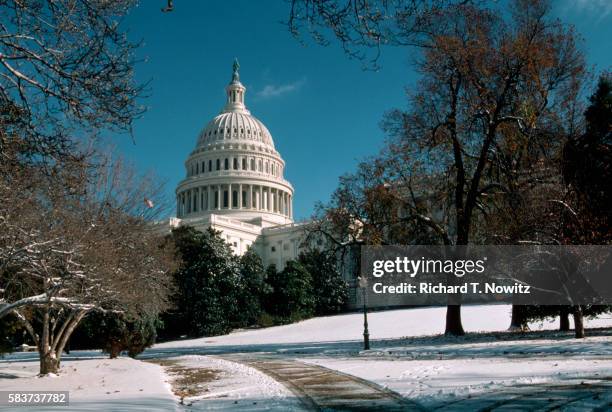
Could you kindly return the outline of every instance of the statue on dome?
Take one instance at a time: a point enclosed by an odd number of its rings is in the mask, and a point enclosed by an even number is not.
[[[235,58],[233,64],[233,73],[232,80],[234,81],[238,81],[239,79],[239,73],[238,73],[240,66],[237,58]]]

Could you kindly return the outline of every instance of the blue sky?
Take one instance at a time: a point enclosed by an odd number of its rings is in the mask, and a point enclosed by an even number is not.
[[[141,102],[149,109],[134,125],[134,142],[127,136],[114,136],[118,149],[143,172],[151,170],[167,182],[168,195],[172,198],[175,186],[184,176],[183,162],[194,147],[198,133],[221,109],[225,101],[224,88],[231,77],[231,67],[234,57],[238,57],[241,65],[241,80],[247,88],[246,102],[253,115],[263,121],[271,132],[277,149],[286,162],[286,177],[295,187],[294,214],[297,219],[310,218],[316,201],[327,201],[342,174],[352,171],[359,160],[378,151],[385,137],[378,125],[385,111],[405,104],[404,91],[416,78],[409,64],[411,52],[407,49],[392,48],[384,49],[379,72],[363,71],[360,62],[348,58],[336,44],[324,48],[305,39],[304,45],[292,37],[284,24],[289,6],[284,0],[195,1],[175,0],[175,12],[161,14],[160,9],[165,2],[146,0],[130,13],[126,21],[132,39],[145,42],[138,55],[146,61],[137,66],[136,75],[140,81],[151,81],[149,96]],[[562,20],[574,24],[583,37],[589,63],[599,70],[612,67],[612,0],[554,0],[555,12]]]

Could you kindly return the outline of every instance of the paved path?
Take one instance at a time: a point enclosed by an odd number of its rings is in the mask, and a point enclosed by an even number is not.
[[[420,411],[424,410],[420,405],[402,397],[398,394],[381,387],[371,382],[317,365],[313,365],[290,359],[266,358],[241,355],[228,355],[221,358],[247,365],[257,369],[285,385],[297,395],[307,407],[313,410],[334,411]]]
[[[292,359],[246,355],[227,355],[222,358],[253,367],[267,374],[290,389],[312,410],[337,411],[421,411],[427,410],[419,404],[371,382],[317,365],[308,364]],[[595,379],[580,379],[561,384],[536,384],[512,386],[457,399],[429,409],[437,411],[572,411],[612,411],[612,380],[598,377]]]

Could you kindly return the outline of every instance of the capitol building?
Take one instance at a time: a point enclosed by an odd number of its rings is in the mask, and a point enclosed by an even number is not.
[[[224,240],[230,244],[236,254],[242,255],[251,246],[261,258],[265,266],[275,264],[280,271],[288,261],[297,258],[300,246],[304,237],[304,225],[293,223],[293,205],[294,187],[284,178],[285,162],[275,148],[272,136],[264,124],[250,113],[245,104],[246,87],[239,81],[239,64],[235,60],[231,80],[226,89],[226,102],[221,112],[206,125],[199,135],[194,149],[185,160],[185,177],[176,187],[177,216],[171,220],[171,226],[188,225],[200,230],[211,228],[220,231]]]

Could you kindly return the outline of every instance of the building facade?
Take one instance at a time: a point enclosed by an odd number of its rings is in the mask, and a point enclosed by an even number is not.
[[[188,225],[200,230],[210,227],[221,232],[222,237],[231,245],[235,253],[242,255],[250,246],[259,254],[265,265],[275,264],[281,270],[288,261],[297,257],[304,234],[304,226],[293,222],[293,204],[294,188],[284,177],[285,163],[275,147],[271,134],[264,124],[250,113],[245,104],[246,87],[240,82],[238,61],[234,61],[232,80],[226,87],[226,103],[221,112],[206,125],[198,137],[196,145],[185,162],[186,175],[176,188],[177,217],[171,220],[171,226]]]

